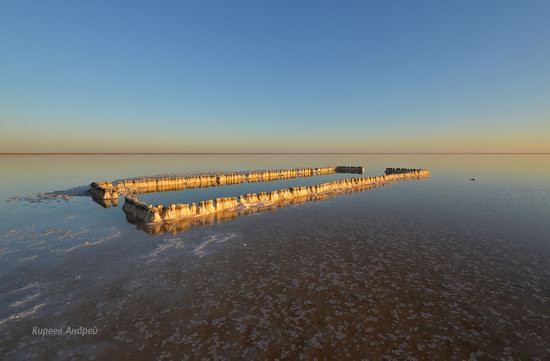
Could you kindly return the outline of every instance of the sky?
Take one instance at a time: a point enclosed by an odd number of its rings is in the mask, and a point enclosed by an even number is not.
[[[4,0],[0,2],[0,152],[550,152],[550,0],[403,1],[208,1],[49,1]]]

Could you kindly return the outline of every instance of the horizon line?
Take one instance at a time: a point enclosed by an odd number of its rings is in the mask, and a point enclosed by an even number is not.
[[[549,155],[550,152],[4,152],[0,152],[0,156],[26,156],[49,155],[285,155],[283,154],[292,155],[341,154],[360,154],[389,155],[409,154],[428,155],[509,155]]]

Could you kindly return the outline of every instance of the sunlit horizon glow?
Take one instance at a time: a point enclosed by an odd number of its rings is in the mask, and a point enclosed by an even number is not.
[[[268,3],[207,1],[203,2],[73,2],[5,1],[0,6],[0,153],[66,152],[185,152],[191,153],[240,152],[363,152],[550,153],[550,1],[469,1],[444,4],[437,1],[347,2],[281,1]]]

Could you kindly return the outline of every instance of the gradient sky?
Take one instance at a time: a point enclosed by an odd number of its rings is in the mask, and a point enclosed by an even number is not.
[[[550,152],[550,0],[486,1],[147,1],[45,1],[3,0],[0,5],[0,152],[405,152]]]

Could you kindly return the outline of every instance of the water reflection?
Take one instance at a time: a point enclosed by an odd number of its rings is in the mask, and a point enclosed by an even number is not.
[[[259,213],[276,211],[277,209],[295,205],[299,205],[311,202],[317,202],[340,196],[363,191],[383,186],[382,184],[370,184],[355,188],[343,190],[337,193],[329,193],[307,196],[299,198],[288,199],[284,199],[274,204],[257,206],[249,208],[240,208],[232,210],[226,210],[210,214],[182,220],[178,221],[161,223],[146,223],[135,218],[129,213],[125,212],[127,222],[136,225],[138,229],[142,230],[149,234],[156,235],[167,233],[174,235],[182,231],[186,231],[195,226],[207,226],[237,219],[239,217]]]
[[[119,204],[119,199],[117,198],[107,199],[103,199],[99,197],[92,195],[91,194],[91,199],[96,203],[103,207],[104,208],[117,207]]]

